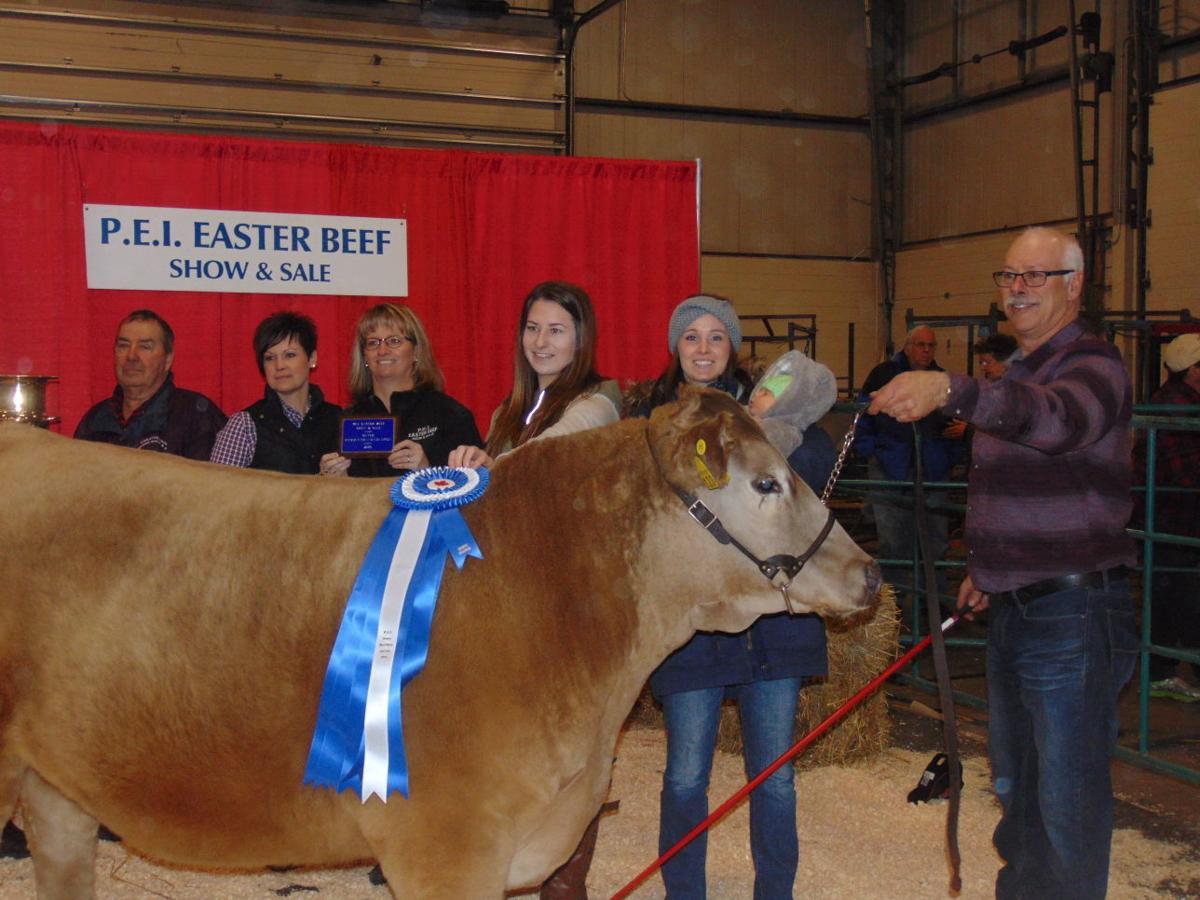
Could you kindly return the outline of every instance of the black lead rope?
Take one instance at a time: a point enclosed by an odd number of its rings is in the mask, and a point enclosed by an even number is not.
[[[961,892],[961,860],[958,842],[958,822],[962,781],[955,708],[943,632],[938,625],[941,619],[935,567],[929,544],[928,514],[926,509],[919,436],[914,422],[914,456],[916,468],[914,483],[914,496],[919,548],[922,557],[928,618],[931,636],[940,703],[943,714],[943,733],[949,771],[949,802],[946,827],[947,848],[951,866],[950,892],[956,896]]]

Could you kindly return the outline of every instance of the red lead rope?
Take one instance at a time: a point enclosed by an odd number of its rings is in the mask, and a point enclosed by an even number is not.
[[[934,640],[932,633],[919,642],[873,679],[805,736],[798,741],[757,776],[727,800],[667,851],[612,896],[612,900],[628,897],[638,886],[687,845],[735,806],[746,796],[782,766],[798,755],[875,691],[892,675],[925,649]],[[961,617],[956,613],[941,623],[940,629],[943,633],[949,630]]]

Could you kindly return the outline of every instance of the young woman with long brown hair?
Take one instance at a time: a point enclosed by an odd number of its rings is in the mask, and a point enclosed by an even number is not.
[[[450,465],[486,466],[499,456],[532,440],[576,432],[618,421],[621,400],[617,382],[603,379],[595,370],[596,323],[590,298],[582,288],[565,282],[549,281],[536,285],[525,298],[515,340],[513,389],[494,412],[485,451],[475,447],[460,447],[450,456]]]

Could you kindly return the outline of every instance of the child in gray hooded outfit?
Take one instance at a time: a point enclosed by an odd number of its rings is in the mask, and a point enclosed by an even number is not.
[[[836,380],[831,369],[792,349],[769,366],[750,395],[749,410],[760,422],[769,440],[787,459],[794,471],[819,493],[836,458],[836,450],[827,433],[816,423],[830,409],[837,396]]]

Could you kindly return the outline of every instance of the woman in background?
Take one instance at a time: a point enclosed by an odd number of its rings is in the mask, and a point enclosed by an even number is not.
[[[819,617],[782,614],[761,617],[748,630],[735,634],[701,632],[672,654],[650,676],[651,691],[663,707],[667,736],[667,758],[661,795],[659,852],[666,852],[708,815],[707,791],[723,701],[736,699],[740,715],[746,778],[755,777],[792,745],[799,692],[805,678],[827,674],[825,632]],[[633,415],[648,416],[654,407],[675,400],[682,382],[725,391],[744,403],[751,396],[749,377],[736,365],[741,333],[736,311],[725,298],[699,294],[682,301],[672,314],[667,335],[672,358],[644,401],[633,408]],[[755,900],[790,898],[798,864],[794,770],[789,764],[778,769],[750,797],[751,853],[755,868]],[[661,868],[669,900],[706,897],[706,834],[701,834]],[[814,435],[808,445],[818,464],[797,466],[804,442],[787,454],[819,493],[833,466],[832,442]],[[788,385],[764,385],[773,396],[758,411],[764,417],[773,403],[783,404],[783,387],[800,390],[801,379],[789,379]],[[806,438],[819,413],[803,424]]]
[[[444,379],[423,326],[411,309],[400,304],[384,303],[369,308],[359,319],[351,357],[350,388],[353,403],[345,411],[352,415],[399,417],[399,438],[386,458],[358,458],[351,460],[333,451],[320,459],[320,474],[337,476],[374,477],[396,476],[400,471],[445,465],[452,449],[461,445],[483,445],[472,414],[465,406],[444,393]]]
[[[495,458],[534,440],[573,433],[618,421],[621,398],[617,382],[603,379],[595,370],[596,325],[591,300],[583,289],[569,283],[550,281],[536,285],[525,298],[514,346],[514,379],[512,391],[493,414],[486,451],[477,447],[461,446],[451,455],[450,465],[490,466]],[[541,900],[587,900],[586,881],[597,837],[599,818],[598,811],[571,857],[542,884]]]
[[[310,383],[309,374],[317,366],[317,329],[311,318],[295,312],[285,311],[271,314],[257,326],[253,338],[256,363],[266,382],[263,399],[232,416],[217,435],[209,461],[228,465],[299,474],[318,473],[321,456],[337,448],[340,409],[325,401],[320,388]]]

